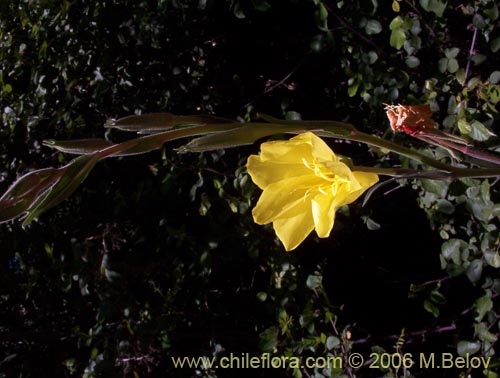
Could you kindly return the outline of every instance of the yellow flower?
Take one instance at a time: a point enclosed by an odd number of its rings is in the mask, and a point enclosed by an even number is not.
[[[341,162],[323,140],[311,132],[307,132],[285,141],[275,141],[262,143],[260,155],[252,155],[248,158],[247,169],[253,181],[263,192],[253,212],[254,221],[259,224],[266,224],[272,222],[276,233],[287,251],[295,249],[314,228],[320,238],[328,237],[333,227],[336,210],[342,206],[352,203],[367,189],[379,181],[376,174],[351,170],[345,163]]]

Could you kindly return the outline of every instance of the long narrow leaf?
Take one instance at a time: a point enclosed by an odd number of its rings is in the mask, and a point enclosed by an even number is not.
[[[57,169],[51,168],[31,172],[16,181],[0,200],[0,223],[5,222],[25,214],[24,227],[45,211],[55,206],[70,196],[84,180],[99,160],[107,157],[131,155],[145,153],[162,147],[165,142],[185,137],[225,131],[234,127],[240,123],[224,123],[189,127],[172,130],[158,134],[143,137],[116,144],[92,140],[88,142],[84,142],[85,146],[74,145],[70,142],[51,142],[47,144],[55,148],[69,152],[85,154],[72,160],[68,165]]]
[[[44,193],[35,200],[27,210],[27,215],[22,225],[24,227],[33,221],[37,216],[60,203],[71,195],[84,180],[100,158],[96,155],[83,155],[74,159],[67,165],[58,169],[61,173],[58,181]]]
[[[343,135],[347,135],[355,129],[353,125],[349,123],[338,121],[330,121],[318,120],[314,121],[292,120],[286,120],[273,117],[259,112],[258,117],[266,121],[266,122],[283,125],[300,125],[298,124],[306,125],[308,129],[323,129]],[[329,136],[331,137],[331,133]]]
[[[187,152],[201,152],[216,149],[220,149],[251,144],[260,139],[269,136],[282,133],[287,133],[303,131],[308,129],[302,124],[291,125],[291,124],[284,125],[252,123],[247,123],[240,127],[210,135],[205,136],[195,139],[177,150],[182,153]]]
[[[228,123],[235,122],[223,118],[207,116],[180,116],[169,113],[153,113],[147,114],[130,116],[115,120],[108,121],[104,126],[110,128],[115,128],[126,131],[130,131],[144,133],[161,132],[171,129],[175,127],[186,126],[204,125],[222,123]]]
[[[98,152],[100,158],[111,156],[125,156],[146,153],[162,147],[165,142],[193,136],[220,133],[234,128],[242,124],[233,122],[231,123],[214,124],[193,126],[171,130],[152,135],[145,136],[114,145],[110,147]]]
[[[217,119],[210,117],[180,117],[170,115],[163,117],[163,121],[167,120],[172,127],[179,126],[179,120],[197,122],[202,119],[210,122],[191,126],[177,127],[157,134],[149,135],[117,144],[112,144],[103,140],[85,140],[64,142],[48,141],[46,145],[65,152],[83,155],[74,159],[67,165],[58,169],[50,169],[37,171],[27,175],[9,189],[0,202],[0,222],[9,220],[26,213],[23,226],[27,225],[42,213],[58,204],[70,196],[84,180],[99,160],[107,157],[131,155],[145,153],[162,147],[165,142],[192,136],[206,135],[193,141],[186,146],[185,151],[203,151],[248,144],[267,136],[282,133],[294,133],[308,129],[322,130],[313,125],[307,125],[303,123],[291,124],[244,124]],[[150,125],[160,121],[161,117],[150,118]]]
[[[60,173],[57,169],[51,168],[31,172],[18,179],[7,191],[0,199],[0,223],[8,221],[24,214],[33,202],[40,194],[44,192],[59,179]]]
[[[41,143],[46,146],[57,150],[65,153],[81,155],[87,154],[91,154],[98,151],[102,150],[113,145],[113,143],[104,139],[81,139],[77,140],[64,141],[46,140]]]

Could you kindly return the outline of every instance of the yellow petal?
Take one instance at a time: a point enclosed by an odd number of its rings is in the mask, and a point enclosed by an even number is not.
[[[311,132],[301,134],[286,141],[274,141],[261,144],[261,151],[260,155],[251,155],[247,161],[247,170],[256,185],[263,189],[268,185],[288,178],[309,174],[314,160],[321,161],[336,162],[337,158],[333,152],[324,141]]]
[[[334,195],[327,195],[320,193],[313,198],[312,203],[312,215],[316,232],[320,238],[325,238],[329,236],[334,224],[336,207],[334,205]]]
[[[321,139],[310,131],[285,141],[263,143],[260,156],[253,155],[248,158],[247,168],[252,180],[264,191],[253,211],[253,216],[256,223],[265,224],[272,222],[277,235],[288,251],[295,249],[314,228],[319,237],[328,237],[334,225],[336,208],[354,202],[364,191],[378,181],[378,175],[364,172],[352,172],[347,165],[339,161],[331,149]]]
[[[312,148],[312,154],[314,159],[321,162],[324,161],[338,161],[338,159],[334,153],[330,148],[323,140],[313,133],[308,132],[297,136],[303,138],[303,140],[308,140],[308,143],[310,143]]]
[[[287,252],[296,248],[309,234],[314,228],[314,223],[313,221],[310,206],[307,211],[285,219],[278,219],[273,222],[273,226],[276,234],[283,244]]]
[[[263,189],[267,187],[268,185],[294,177],[304,175],[309,175],[313,172],[306,167],[303,162],[297,163],[284,163],[280,161],[270,161],[272,160],[263,161],[261,156],[251,155],[247,161],[247,170],[253,181],[259,188]]]
[[[307,212],[310,213],[311,201],[309,193],[312,187],[317,186],[321,183],[321,179],[314,175],[308,175],[281,181],[272,184],[266,187],[253,210],[254,221],[259,224],[267,224],[279,218],[283,218],[292,217],[298,214]]]
[[[333,152],[323,140],[311,132],[307,132],[298,135],[286,141],[275,141],[263,143],[261,146],[261,157],[263,161],[270,160],[277,160],[285,163],[301,163],[305,157],[307,159],[311,157],[319,160],[330,161],[336,161],[337,159]]]
[[[376,183],[377,183],[379,179],[377,175],[373,173],[358,171],[353,171],[353,175],[356,181],[359,186],[357,190],[354,190],[350,193],[345,196],[340,203],[336,204],[337,208],[338,207],[349,204],[353,202],[359,198],[365,191]]]

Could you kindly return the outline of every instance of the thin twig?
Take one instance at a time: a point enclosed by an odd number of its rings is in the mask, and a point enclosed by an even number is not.
[[[469,72],[470,68],[470,64],[472,59],[472,57],[474,54],[474,49],[476,41],[477,33],[478,28],[474,26],[474,31],[471,46],[469,51],[469,55],[467,64],[464,77],[464,82],[463,86],[465,87]]]
[[[340,344],[343,357],[346,363],[345,365],[347,374],[350,378],[354,378],[353,372],[351,367],[348,362],[348,355],[347,350],[345,346],[345,338],[339,332],[334,321],[330,318],[330,323],[333,329],[335,334],[341,339],[341,344]]]
[[[348,360],[348,353],[347,349],[345,345],[345,339],[343,335],[341,335],[336,326],[336,321],[333,321],[333,319],[330,319],[329,321],[333,329],[334,333],[341,341],[341,342],[340,346],[343,359],[345,363],[346,372],[349,377],[352,378],[356,378],[353,374],[352,367],[349,365]],[[313,292],[315,293],[316,298],[319,298],[319,294],[317,290],[313,288]]]
[[[352,27],[351,25],[335,12],[331,9],[331,7],[326,4],[324,4],[329,14],[332,14],[342,25],[344,27],[347,29],[359,38],[376,49],[380,56],[382,52],[382,49],[374,43],[374,42],[363,35],[357,30]]]
[[[428,330],[430,329],[416,331],[407,333],[406,332],[405,336],[410,339],[424,336],[430,334],[441,333],[453,331],[457,329],[456,325],[452,324],[452,325],[440,327],[439,328]],[[363,344],[372,341],[372,337],[369,336],[364,338],[356,340],[351,341],[352,344]],[[387,340],[391,340],[398,339],[401,335],[390,335],[383,339]]]
[[[294,67],[283,79],[268,87],[264,90],[264,94],[266,94],[274,90],[284,84],[298,69],[302,64],[304,62],[302,61]]]

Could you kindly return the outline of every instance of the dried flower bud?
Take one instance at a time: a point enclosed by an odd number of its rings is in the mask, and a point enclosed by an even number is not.
[[[429,105],[424,105],[409,106],[401,105],[386,105],[385,109],[387,116],[389,119],[392,130],[406,133],[410,135],[414,135],[425,129],[434,129],[438,126],[435,121],[431,119],[432,112]]]

